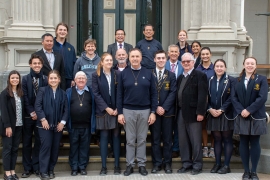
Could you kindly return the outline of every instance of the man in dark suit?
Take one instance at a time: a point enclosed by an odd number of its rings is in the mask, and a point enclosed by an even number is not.
[[[206,112],[207,100],[207,78],[205,74],[201,72],[194,69],[195,60],[191,53],[184,53],[181,62],[184,70],[183,74],[178,77],[177,82],[177,98],[178,118],[177,116],[178,130],[179,146],[181,154],[182,168],[177,171],[179,173],[184,173],[192,170],[190,174],[195,175],[201,173],[202,169],[202,121]]]
[[[38,132],[38,129],[36,125],[37,120],[37,116],[35,112],[34,106],[37,92],[40,87],[47,86],[47,77],[43,75],[41,70],[44,63],[43,59],[39,55],[33,54],[29,61],[30,68],[30,73],[22,77],[22,87],[24,95],[24,104],[25,110],[24,108],[25,113],[23,129],[23,159],[24,173],[22,174],[22,178],[27,178],[31,175],[32,171],[38,176],[39,174],[39,158],[40,144],[40,140]],[[33,131],[35,139],[33,150],[32,145]]]
[[[125,38],[125,34],[126,35],[124,30],[122,29],[117,29],[115,32],[115,38],[116,42],[112,44],[108,45],[107,52],[111,54],[113,58],[113,65],[116,65],[117,64],[117,60],[115,59],[116,51],[119,49],[125,49],[128,54],[131,48],[132,50],[133,46],[129,44],[124,42]]]
[[[44,61],[43,67],[42,67],[41,71],[42,71],[44,75],[48,76],[48,74],[51,70],[55,70],[59,71],[61,78],[61,82],[60,87],[64,90],[66,89],[65,82],[65,72],[64,61],[62,55],[57,53],[53,51],[53,46],[54,40],[53,36],[49,33],[47,33],[42,36],[42,42],[43,48],[39,51],[35,52],[34,54],[41,56]]]
[[[154,60],[156,64],[156,68],[152,70],[155,77],[157,93],[158,93],[158,106],[156,112],[156,119],[155,123],[150,126],[151,135],[152,151],[152,156],[153,168],[151,173],[156,173],[161,170],[162,162],[164,165],[165,173],[172,173],[171,163],[172,161],[172,132],[173,122],[175,115],[175,108],[176,84],[176,79],[175,74],[165,69],[165,64],[167,59],[166,56],[166,51],[160,50],[155,53],[155,58]],[[162,136],[163,148],[163,154],[161,148],[161,138]],[[162,157],[164,157],[163,162]]]

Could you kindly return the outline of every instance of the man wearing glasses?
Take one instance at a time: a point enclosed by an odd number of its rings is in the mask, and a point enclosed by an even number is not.
[[[115,66],[117,64],[117,60],[115,59],[116,51],[119,49],[125,49],[128,54],[131,48],[132,50],[133,46],[129,44],[124,42],[125,38],[125,34],[126,35],[124,30],[122,29],[117,29],[115,32],[115,38],[116,42],[112,44],[108,45],[107,52],[111,54],[113,58],[113,65]]]
[[[187,52],[182,55],[182,59],[181,63],[184,70],[183,74],[178,77],[177,82],[177,103],[178,113],[177,117],[178,129],[179,146],[181,154],[182,167],[176,172],[181,173],[185,173],[191,170],[191,174],[194,175],[201,173],[203,161],[202,160],[202,121],[206,112],[207,100],[207,78],[205,74],[201,72],[194,69],[195,60],[192,54]]]

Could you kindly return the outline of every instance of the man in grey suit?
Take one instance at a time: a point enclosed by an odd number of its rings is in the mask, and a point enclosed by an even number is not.
[[[115,32],[115,38],[116,42],[112,44],[108,45],[107,52],[111,54],[113,58],[113,65],[115,66],[117,64],[117,60],[115,58],[116,52],[117,50],[122,48],[126,50],[126,51],[128,54],[131,48],[132,50],[133,46],[129,44],[124,42],[125,38],[125,34],[126,35],[124,30],[122,29],[117,29]]]

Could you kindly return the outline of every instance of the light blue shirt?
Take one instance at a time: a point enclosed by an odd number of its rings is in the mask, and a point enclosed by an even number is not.
[[[77,84],[76,87],[75,87],[78,94],[81,95],[85,92],[83,91],[88,91],[89,93],[89,90],[87,86],[85,84],[85,86],[82,90],[78,89]]]

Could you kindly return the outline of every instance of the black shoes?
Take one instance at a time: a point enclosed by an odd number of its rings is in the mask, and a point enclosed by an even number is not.
[[[8,175],[4,174],[4,180],[14,180],[14,179],[12,175],[6,176]]]
[[[85,169],[81,169],[80,172],[81,175],[87,175],[87,171]]]
[[[40,179],[43,180],[49,180],[50,178],[48,174],[46,173],[40,173]]]
[[[197,175],[201,173],[203,171],[200,169],[192,169],[191,174],[192,175]]]
[[[40,173],[39,170],[37,170],[32,173],[39,177]]]
[[[217,173],[218,171],[221,167],[219,164],[215,164],[211,170],[210,173]]]
[[[151,173],[156,173],[160,171],[161,169],[161,167],[159,166],[154,166],[152,170],[151,169]]]
[[[121,168],[119,167],[114,167],[114,175],[120,175],[121,173]]]
[[[124,172],[124,176],[128,176],[133,173],[133,168],[130,164],[129,166],[127,166],[125,171]]]
[[[250,179],[253,180],[259,180],[258,176],[257,176],[256,172],[252,172],[250,175]]]
[[[50,179],[54,179],[55,177],[55,175],[53,171],[49,171],[49,177]]]
[[[224,166],[217,171],[218,174],[224,174],[232,172],[231,171],[229,166],[224,165]]]
[[[100,176],[104,176],[107,175],[107,168],[103,167],[102,168],[100,172]]]
[[[178,158],[180,156],[179,151],[173,151],[172,154],[172,158]]]
[[[176,172],[179,173],[184,173],[188,172],[192,170],[192,167],[187,168],[183,167],[181,168]]]
[[[71,172],[71,176],[77,176],[78,175],[78,171],[76,170],[72,170]]]
[[[172,169],[170,164],[165,164],[164,170],[166,174],[171,174],[172,173]]]
[[[27,178],[31,176],[32,173],[29,171],[25,171],[22,175],[21,177],[23,178]]]
[[[244,174],[242,176],[242,180],[249,180],[250,178],[250,172],[244,172]]]
[[[144,176],[148,175],[148,172],[144,166],[140,166],[139,169],[139,173]]]
[[[16,174],[12,174],[14,180],[19,180],[19,178]]]

